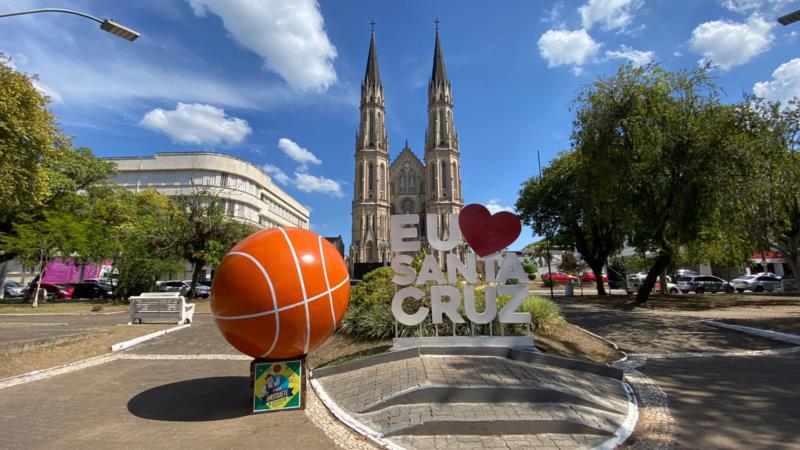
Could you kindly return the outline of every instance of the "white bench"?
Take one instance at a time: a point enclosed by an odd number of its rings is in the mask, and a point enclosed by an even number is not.
[[[146,319],[149,323],[152,319],[161,320],[170,319],[169,321],[177,321],[178,324],[192,323],[195,308],[195,304],[187,304],[185,297],[181,296],[179,292],[152,292],[130,297],[130,323],[143,323]]]

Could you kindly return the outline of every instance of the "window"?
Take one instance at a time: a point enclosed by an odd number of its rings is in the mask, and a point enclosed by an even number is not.
[[[368,168],[368,191],[372,191],[374,188],[374,171],[372,163],[369,163]]]
[[[416,175],[415,171],[412,169],[408,172],[409,177],[408,182],[407,192],[411,193],[415,193],[416,191],[416,186],[417,182]]]
[[[447,167],[446,163],[443,160],[441,163],[441,174],[442,188],[443,190],[447,189],[447,177],[446,173]]]
[[[228,180],[229,174],[227,173],[221,173],[220,181],[221,179],[220,186],[223,187],[228,187]]]
[[[378,184],[379,182],[379,190],[382,194],[383,193],[385,189],[384,185],[385,181],[385,167],[383,163],[381,163],[380,167]]]

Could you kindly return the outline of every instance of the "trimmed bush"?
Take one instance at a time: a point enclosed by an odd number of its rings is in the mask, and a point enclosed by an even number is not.
[[[559,308],[555,303],[548,299],[540,296],[530,295],[523,302],[519,311],[529,312],[531,315],[533,330],[541,330],[547,333],[551,333],[567,323],[561,313]]]

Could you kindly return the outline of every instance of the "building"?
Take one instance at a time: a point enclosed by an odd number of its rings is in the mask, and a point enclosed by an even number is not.
[[[112,181],[135,192],[143,189],[152,188],[164,195],[171,197],[189,195],[201,188],[225,200],[227,213],[242,222],[260,228],[268,228],[277,226],[309,228],[310,211],[273,183],[271,178],[257,166],[247,161],[223,154],[207,152],[170,152],[141,157],[113,157],[108,159],[116,164],[118,172]]]
[[[345,256],[344,252],[345,248],[344,242],[342,237],[343,236],[340,235],[333,237],[325,237],[326,240],[332,244],[336,248],[340,255],[344,258]]]
[[[309,229],[310,211],[273,183],[271,178],[257,166],[247,161],[223,154],[208,152],[167,152],[143,157],[118,157],[106,158],[116,164],[118,174],[111,180],[135,192],[151,188],[168,197],[191,195],[198,190],[204,190],[225,201],[226,213],[244,223],[259,228],[269,228],[279,226]],[[183,274],[165,274],[166,279],[190,279],[193,267],[187,261]],[[206,266],[201,273],[201,278],[210,278],[212,268]]]
[[[443,239],[447,239],[449,214],[458,214],[462,207],[459,142],[454,123],[451,85],[447,75],[437,21],[432,70],[428,88],[428,123],[425,135],[423,160],[419,159],[406,142],[394,161],[390,163],[389,141],[385,126],[384,92],[379,69],[374,26],[372,30],[365,75],[361,88],[360,122],[355,141],[355,178],[352,208],[352,236],[350,250],[350,264],[377,265],[386,264],[391,258],[389,220],[391,214],[435,214]],[[420,233],[424,243],[426,230],[425,223],[420,223]]]

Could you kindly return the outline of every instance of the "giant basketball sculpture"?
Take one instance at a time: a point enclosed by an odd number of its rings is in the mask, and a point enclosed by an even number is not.
[[[253,412],[262,412],[305,407],[305,376],[304,357],[330,337],[344,316],[349,300],[349,278],[345,263],[334,246],[317,234],[300,228],[274,228],[255,233],[238,243],[225,257],[215,273],[211,308],[217,325],[225,339],[239,351],[255,358],[251,365]]]
[[[211,309],[217,325],[225,339],[241,352],[258,359],[278,360],[301,357],[314,350],[332,335],[343,317],[349,302],[349,279],[346,264],[334,246],[317,234],[300,228],[274,228],[258,232],[241,241],[225,257],[215,273]]]

